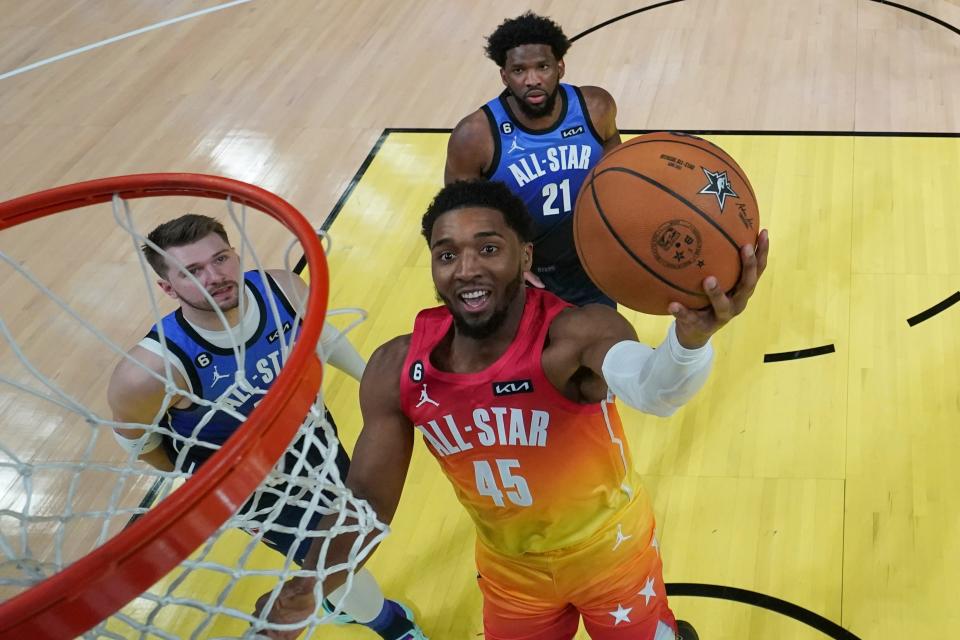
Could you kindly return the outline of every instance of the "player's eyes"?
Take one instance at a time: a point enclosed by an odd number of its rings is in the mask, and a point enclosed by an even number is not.
[[[495,245],[490,244],[484,245],[481,249],[481,253],[487,255],[492,254],[497,252],[499,248]]]
[[[454,259],[455,255],[451,252],[448,252],[440,252],[437,256],[438,260],[442,262],[448,262]]]

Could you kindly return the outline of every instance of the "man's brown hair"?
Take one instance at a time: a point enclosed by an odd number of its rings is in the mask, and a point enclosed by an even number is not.
[[[212,233],[216,233],[229,245],[229,240],[224,227],[218,220],[207,216],[196,214],[187,214],[168,221],[158,226],[147,235],[148,240],[161,249],[166,250],[171,247],[185,246],[201,239]],[[162,278],[166,279],[168,270],[164,255],[147,244],[143,244],[141,249],[146,259],[157,274]]]

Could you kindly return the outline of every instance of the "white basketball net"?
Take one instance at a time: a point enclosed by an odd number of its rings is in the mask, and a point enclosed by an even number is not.
[[[46,284],[30,270],[30,261],[7,253],[0,245],[0,294],[15,286],[29,304],[43,304],[33,316],[42,323],[9,322],[20,310],[4,304],[0,319],[0,455],[0,600],[8,599],[55,573],[105,542],[190,478],[188,472],[161,472],[137,460],[138,451],[129,454],[116,444],[111,430],[117,427],[137,428],[179,440],[183,447],[213,447],[195,436],[183,437],[160,425],[165,409],[149,426],[113,423],[105,402],[107,372],[123,357],[149,370],[126,354],[132,344],[119,344],[89,314],[89,301],[78,301]],[[170,638],[253,637],[272,626],[252,615],[255,598],[296,575],[318,575],[301,569],[291,558],[301,540],[320,538],[324,543],[319,565],[323,569],[329,540],[345,532],[362,533],[346,565],[328,567],[319,575],[346,570],[350,586],[356,566],[384,536],[388,528],[378,521],[366,502],[356,500],[345,487],[336,463],[339,442],[324,414],[323,393],[319,393],[291,446],[248,503],[180,566],[114,616],[90,631],[85,637],[129,638],[148,637]],[[138,248],[145,243],[144,224],[135,225],[130,203],[114,196],[111,210],[116,224],[130,235],[130,251],[136,252],[154,321],[162,333],[162,312],[154,275]],[[250,240],[246,208],[228,201],[225,225],[245,270],[257,270],[264,279],[264,267]],[[209,409],[195,433],[218,411],[242,420],[244,416],[219,399],[207,400],[176,386],[172,358],[165,357],[164,408],[183,397]],[[57,369],[61,361],[50,353],[92,348],[85,382],[95,380],[96,384],[77,384]],[[270,532],[290,533],[296,540],[286,558],[261,543]],[[23,435],[52,421],[57,427],[43,447]],[[312,531],[309,520],[317,514],[337,514],[337,525],[326,531]],[[239,373],[250,369],[245,347],[228,331]],[[275,522],[290,507],[303,507],[305,515],[293,524]],[[267,286],[266,310],[280,327],[279,304]],[[309,630],[333,618],[321,609],[305,625]],[[282,363],[293,347],[280,330],[278,344]],[[223,399],[249,376],[231,376]],[[298,244],[294,238],[283,253],[286,269]],[[205,296],[226,328],[226,319],[209,294]],[[179,216],[183,209],[165,206],[167,219]],[[305,301],[285,290],[298,311]],[[169,204],[170,198],[156,198],[149,206]],[[315,449],[312,461],[303,453],[311,446]],[[101,282],[107,293],[118,283]],[[127,313],[116,306],[106,314]],[[155,500],[144,499],[149,490],[156,493]],[[297,314],[293,335],[303,319]],[[124,300],[124,308],[141,302]],[[316,595],[322,602],[321,579]],[[344,333],[363,320],[362,314]]]

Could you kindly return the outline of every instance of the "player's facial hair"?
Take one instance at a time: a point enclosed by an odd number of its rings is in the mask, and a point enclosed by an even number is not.
[[[471,324],[457,312],[449,300],[437,291],[437,299],[444,303],[451,312],[457,332],[465,337],[477,340],[484,339],[494,334],[505,322],[510,306],[524,282],[522,268],[518,273],[517,277],[509,282],[506,287],[500,304],[486,321],[480,324]]]
[[[196,310],[208,312],[212,312],[215,304],[215,302],[213,303],[205,297],[202,298],[200,303],[194,303],[181,296],[179,299],[182,303]],[[227,307],[217,305],[222,312],[230,311],[238,307],[240,302],[240,295],[244,295],[245,293],[236,282],[230,282],[238,289],[238,295],[236,301],[231,305]]]
[[[532,106],[520,97],[514,94],[518,107],[523,114],[530,118],[538,118],[550,114],[553,110],[560,91],[559,81],[554,90],[541,105],[536,107]]]

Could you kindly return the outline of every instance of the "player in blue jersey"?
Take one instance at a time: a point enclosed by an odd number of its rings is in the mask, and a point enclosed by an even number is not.
[[[455,128],[448,143],[445,178],[447,184],[457,180],[483,178],[502,181],[525,202],[535,225],[533,276],[527,279],[574,304],[601,303],[615,307],[615,303],[593,284],[579,262],[573,238],[572,217],[577,194],[588,173],[605,152],[620,144],[615,101],[605,89],[593,86],[578,87],[561,83],[565,70],[563,57],[571,44],[559,26],[549,19],[529,12],[501,24],[487,39],[486,54],[499,66],[504,92],[462,120]]]
[[[194,404],[185,395],[167,398],[165,385],[147,370],[165,378],[168,364],[176,387],[246,416],[272,385],[281,367],[281,343],[294,341],[298,300],[306,300],[307,286],[299,276],[286,270],[249,271],[242,273],[239,257],[230,244],[225,228],[215,219],[189,213],[156,227],[147,238],[184,266],[204,288],[210,300],[185,273],[154,248],[145,245],[142,252],[159,277],[158,286],[180,304],[179,309],[160,320],[167,349],[163,349],[157,324],[129,353],[142,367],[125,358],[117,365],[108,388],[108,400],[117,423],[150,424],[157,420],[172,433],[168,436],[153,435],[141,443],[144,429],[116,429],[117,442],[129,452],[139,447],[139,458],[161,470],[195,472],[242,423],[227,411]],[[328,594],[334,603],[343,598],[341,622],[363,624],[387,640],[426,640],[408,608],[385,598],[372,575],[362,569],[355,578],[353,590]],[[333,326],[325,323],[320,345],[327,362],[359,380],[366,364],[360,355]],[[263,542],[302,565],[312,539],[306,537],[295,550],[296,536],[270,529],[263,532]],[[322,450],[301,436],[286,455],[285,468],[292,468],[298,457],[305,457],[309,469],[323,462]],[[241,509],[246,514],[269,513],[283,492],[280,486],[277,491],[259,492]],[[292,502],[283,506],[273,524],[296,528],[306,511]],[[234,344],[244,345],[244,380],[238,381]],[[342,479],[347,475],[349,460],[343,447],[338,446],[337,463]],[[230,326],[227,330],[209,300],[217,305]],[[309,526],[314,527],[321,515],[316,512]],[[299,496],[301,504],[310,502],[310,496]]]

